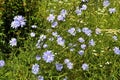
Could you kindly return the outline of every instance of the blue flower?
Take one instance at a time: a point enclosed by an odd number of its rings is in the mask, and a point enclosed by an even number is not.
[[[47,48],[48,46],[49,45],[45,44],[44,43],[43,48]]]
[[[63,64],[57,63],[55,64],[56,68],[57,71],[61,71],[63,68]]]
[[[61,15],[65,18],[67,14],[67,11],[64,9],[62,9],[60,13],[60,15]]]
[[[61,46],[65,46],[65,41],[60,35],[57,39],[57,44]]]
[[[21,15],[19,15],[14,17],[14,21],[18,21],[23,22],[27,20]]]
[[[84,5],[83,3],[81,10],[86,10],[87,9],[87,5]]]
[[[32,72],[33,74],[37,74],[39,71],[39,65],[38,64],[34,64],[32,67]]]
[[[104,0],[103,2],[103,6],[106,7],[108,7],[110,4],[109,0]]]
[[[68,62],[67,65],[68,70],[69,69],[73,69],[73,63],[72,62]]]
[[[0,60],[0,67],[6,66],[5,65],[5,61],[4,60]]]
[[[75,12],[77,15],[81,15],[82,14],[82,10],[81,9],[80,10],[78,6],[75,11]]]
[[[51,27],[54,28],[58,25],[58,22],[53,22]]]
[[[81,50],[77,52],[82,56],[84,53],[84,52],[85,51]]]
[[[82,43],[85,41],[82,37],[81,37],[77,40]]]
[[[62,15],[58,15],[57,20],[60,21],[65,21],[64,16]]]
[[[70,62],[70,60],[69,59],[65,59],[64,62],[66,64]]]
[[[11,26],[12,28],[16,29],[20,26],[20,22],[18,21],[12,21]]]
[[[83,65],[82,63],[82,69],[84,70],[88,70],[89,66],[88,68],[88,64],[84,63]]]
[[[38,76],[38,80],[44,80],[44,77],[40,75]]]
[[[55,18],[56,17],[52,14],[48,14],[50,15],[48,16],[47,19],[49,22],[53,22]]]
[[[14,21],[13,22],[12,20],[11,27],[16,29],[21,26],[22,27],[27,23],[25,22],[26,20],[23,16],[19,15],[14,17]]]
[[[118,40],[117,36],[113,36],[112,38],[116,41]]]
[[[36,57],[37,62],[38,61],[42,58],[38,55]]]
[[[47,62],[45,63],[50,63],[54,61],[54,53],[53,55],[52,51],[48,51],[44,52],[42,58]]]
[[[120,54],[120,49],[118,47],[114,47],[113,51],[114,51],[115,54]]]
[[[110,15],[111,14],[116,12],[116,9],[114,8],[109,8]]]
[[[74,27],[73,27],[69,29],[68,32],[69,33],[74,36],[76,35],[76,32]]]
[[[81,46],[82,49],[85,49],[86,47],[85,43],[84,45],[83,43]]]
[[[52,34],[54,37],[58,37],[58,33],[56,32],[52,32]]]
[[[19,15],[14,17],[14,21],[19,21],[22,28],[26,23],[25,21],[27,20],[23,17],[24,16]]]
[[[93,39],[92,38],[89,42],[90,45],[93,46],[95,45],[95,43]]]
[[[87,36],[91,36],[92,31],[88,28],[86,27],[85,26],[82,30],[82,32],[84,32]]]
[[[62,9],[60,13],[61,14],[57,16],[57,20],[60,21],[65,21],[65,18],[67,14],[67,11],[64,9]]]
[[[17,39],[15,38],[11,38],[10,42],[9,42],[11,46],[17,46]]]

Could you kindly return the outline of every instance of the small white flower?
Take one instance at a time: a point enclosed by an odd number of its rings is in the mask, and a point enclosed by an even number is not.
[[[36,46],[37,48],[41,48],[41,43],[40,45],[41,41],[39,40],[38,39]]]
[[[72,53],[75,49],[74,48],[70,48],[70,50]]]
[[[87,5],[84,5],[83,3],[81,10],[86,10],[87,9]]]
[[[65,59],[64,62],[66,64],[70,62],[70,60],[69,59]]]
[[[35,25],[30,26],[33,28],[37,28],[37,26]]]
[[[81,37],[77,40],[82,43],[85,41],[82,37]]]
[[[68,69],[72,69],[73,67],[73,63],[72,62],[68,62],[67,65],[67,66]]]
[[[48,46],[49,45],[45,44],[44,43],[43,48],[47,48]]]
[[[44,80],[44,77],[40,75],[38,76],[38,80]]]
[[[11,46],[17,46],[17,39],[16,38],[12,38],[9,43],[10,43]]]
[[[81,32],[81,29],[79,28],[78,27],[76,31],[78,32]]]
[[[36,57],[37,62],[38,61],[42,58],[38,55]]]
[[[111,14],[116,12],[116,9],[114,8],[109,8],[110,15]]]
[[[75,12],[77,15],[81,15],[82,14],[82,10],[81,9],[80,10],[78,6],[75,11]]]
[[[35,33],[33,32],[31,32],[30,35],[31,37],[35,37]]]
[[[52,32],[52,34],[54,37],[58,37],[58,33],[56,32]]]
[[[88,2],[88,0],[82,0],[82,2]]]
[[[95,31],[96,34],[100,34],[101,32],[102,31],[98,28],[96,28]]]
[[[117,36],[113,36],[112,38],[116,41],[118,40]]]
[[[50,40],[48,41],[53,41],[55,39],[52,37],[48,39]]]
[[[46,39],[46,35],[42,34],[41,34],[39,38],[40,41],[44,41],[42,40]]]

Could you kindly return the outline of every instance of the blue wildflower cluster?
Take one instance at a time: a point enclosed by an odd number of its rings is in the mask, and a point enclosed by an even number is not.
[[[64,62],[67,66],[68,69],[72,69],[73,68],[73,64],[72,61],[71,63],[69,59],[65,59]]]
[[[25,26],[26,22],[26,20],[23,16],[19,15],[14,17],[14,21],[12,21],[11,26],[12,28],[17,29],[18,27],[22,27]]]
[[[75,11],[77,15],[81,15],[83,13],[81,12],[87,9],[87,5],[83,4],[81,8],[78,7],[77,6]],[[88,0],[84,1],[86,0],[83,0],[83,2],[88,2],[86,1]]]
[[[86,58],[85,57],[89,51],[90,48],[91,52],[90,55],[95,54],[95,56],[99,56],[98,55],[95,49],[92,53],[92,48],[93,49],[96,48],[97,43],[96,39],[93,38],[96,37],[101,37],[102,29],[96,27],[96,29],[92,30],[90,26],[86,27],[88,23],[84,24],[84,21],[85,20],[81,20],[80,23],[82,23],[84,25],[81,27],[79,27],[75,25],[70,24],[68,28],[68,24],[64,24],[67,20],[67,18],[71,18],[67,10],[63,9],[61,9],[57,16],[55,13],[51,13],[46,17],[45,18],[48,23],[49,25],[50,23],[50,28],[48,29],[44,29],[45,31],[40,33],[40,35],[35,45],[35,49],[38,50],[38,53],[37,51],[34,52],[38,54],[35,57],[36,63],[32,63],[31,70],[31,72],[37,76],[37,79],[40,80],[44,80],[46,75],[44,76],[41,75],[42,71],[41,73],[40,69],[45,66],[41,66],[42,61],[43,62],[47,64],[47,68],[48,67],[51,65],[53,65],[58,73],[63,71],[65,72],[64,68],[65,66],[68,70],[72,70],[74,69],[76,65],[76,64],[73,62],[77,60],[72,61],[72,57],[75,57],[74,56],[70,56],[72,54],[77,56],[83,59],[79,61],[84,64],[78,64],[83,71],[88,71],[91,65],[86,61],[82,58]],[[11,22],[11,26],[13,29],[17,29],[26,25],[26,20],[23,16],[19,15],[17,16],[15,16],[13,21]],[[87,8],[89,8],[86,3],[90,1],[86,0],[81,0],[82,2],[82,3],[81,7],[76,7],[76,10],[74,10],[75,16],[78,16],[76,17],[81,18],[80,16],[82,16],[82,12],[87,10]],[[10,46],[17,46],[17,38],[11,38],[11,39],[9,42]],[[109,0],[104,0],[102,6],[103,4],[104,9],[108,9],[106,8],[109,7],[110,3]],[[120,50],[119,47],[115,46],[112,50],[114,53],[119,55],[120,54]],[[33,32],[33,31],[29,33],[29,36],[33,39],[35,39],[37,36],[37,32]],[[110,15],[116,12],[116,8],[109,8],[108,10],[110,14]],[[0,60],[0,67],[1,67],[5,66],[5,62],[4,60]],[[117,42],[118,38],[115,34],[112,38],[114,42]],[[39,29],[39,26],[35,25],[34,25],[29,26],[33,29]],[[59,56],[57,56],[62,54],[64,57],[64,59],[63,59]],[[65,30],[63,26],[61,26],[61,24],[65,25],[66,27],[66,29]],[[67,80],[67,77],[63,76],[66,77],[62,80]],[[60,59],[64,60],[62,64],[62,61],[59,61]],[[61,29],[64,31],[59,31],[59,29]],[[65,57],[70,57],[71,57],[71,59],[69,58],[69,59]],[[44,73],[47,74],[46,70]],[[55,59],[58,57],[59,57],[57,60]],[[42,52],[39,53],[39,51],[40,51]],[[87,63],[84,63],[82,62],[86,62]],[[100,51],[101,53],[103,52],[101,51]],[[74,21],[73,18],[72,20]],[[95,36],[94,34],[95,32]],[[65,37],[64,35],[65,33]],[[95,51],[96,53],[94,53]],[[68,54],[69,56],[67,56]],[[42,65],[44,65],[43,63]],[[79,22],[79,19],[78,21]]]
[[[104,0],[103,3],[103,5],[105,8],[109,6],[110,4],[109,0]],[[111,14],[116,12],[116,9],[114,8],[109,8],[109,13]]]

